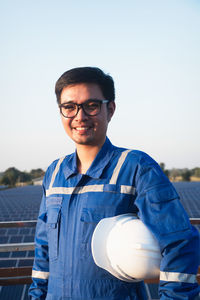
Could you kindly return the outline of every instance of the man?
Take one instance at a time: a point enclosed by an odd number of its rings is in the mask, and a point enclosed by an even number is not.
[[[83,300],[120,300],[147,299],[143,282],[128,283],[116,278],[106,271],[95,265],[91,252],[91,237],[98,222],[103,218],[128,213],[137,213],[141,220],[147,225],[159,242],[162,255],[159,292],[161,299],[194,299],[199,290],[195,275],[198,267],[199,236],[196,230],[191,226],[188,218],[179,201],[177,193],[156,162],[143,152],[114,147],[106,136],[107,128],[115,110],[115,96],[113,79],[97,68],[85,67],[70,70],[64,73],[57,81],[55,90],[64,128],[69,137],[75,142],[76,152],[53,162],[47,170],[43,184],[44,193],[39,214],[35,240],[35,258],[32,275],[33,281],[29,293],[32,299],[58,300],[62,299]]]

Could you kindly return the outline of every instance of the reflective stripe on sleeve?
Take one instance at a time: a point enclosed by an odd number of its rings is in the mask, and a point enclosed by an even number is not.
[[[160,280],[164,281],[179,282],[191,283],[195,283],[197,282],[196,277],[196,275],[192,274],[181,273],[175,272],[166,272],[160,271]]]
[[[135,193],[135,188],[132,186],[121,185],[121,193],[128,194],[130,194],[134,195]]]
[[[59,170],[60,166],[63,161],[65,157],[63,157],[59,159],[52,175],[51,181],[49,187],[50,188],[52,188],[55,178]]]
[[[32,277],[35,278],[44,279],[48,279],[49,277],[49,272],[45,272],[41,271],[32,270]]]
[[[124,162],[126,158],[126,157],[130,151],[133,151],[131,150],[127,150],[123,152],[122,153],[114,170],[111,178],[109,183],[112,184],[116,184],[117,180],[121,167]]]

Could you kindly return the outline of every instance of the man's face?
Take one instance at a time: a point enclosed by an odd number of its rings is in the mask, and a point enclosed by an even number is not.
[[[61,115],[63,125],[66,132],[76,145],[85,145],[96,146],[101,147],[105,140],[107,129],[108,124],[114,112],[115,108],[115,104],[113,101],[108,104],[108,108],[106,103],[102,104],[100,113],[95,116],[87,116],[81,108],[76,116],[72,118],[66,118]],[[105,99],[100,88],[97,84],[79,83],[81,84],[70,85],[66,87],[62,90],[61,97],[61,104],[69,102],[73,102],[79,104],[83,103],[90,99],[106,100]]]

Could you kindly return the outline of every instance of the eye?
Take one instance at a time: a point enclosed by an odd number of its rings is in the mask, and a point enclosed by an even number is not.
[[[65,104],[61,107],[65,110],[68,111],[72,111],[76,109],[76,105],[72,103],[68,103],[70,104]]]
[[[84,104],[86,110],[91,111],[93,111],[99,109],[99,102],[97,101],[90,101],[86,103],[85,102],[85,106]]]

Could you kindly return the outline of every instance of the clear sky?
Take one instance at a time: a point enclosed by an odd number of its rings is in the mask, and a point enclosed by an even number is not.
[[[144,151],[151,155],[156,161],[165,163],[167,168],[200,167],[200,10],[200,0],[103,0],[99,1],[89,0],[33,0],[1,0],[0,5],[0,37],[1,41],[0,52],[0,121],[1,125],[0,148],[0,171],[4,171],[9,167],[16,167],[22,171],[40,167],[46,169],[51,162],[57,158],[74,151],[74,146],[63,130],[54,92],[55,82],[62,73],[68,69],[79,66],[98,66],[115,79],[117,109],[109,127],[108,136],[115,145]]]

